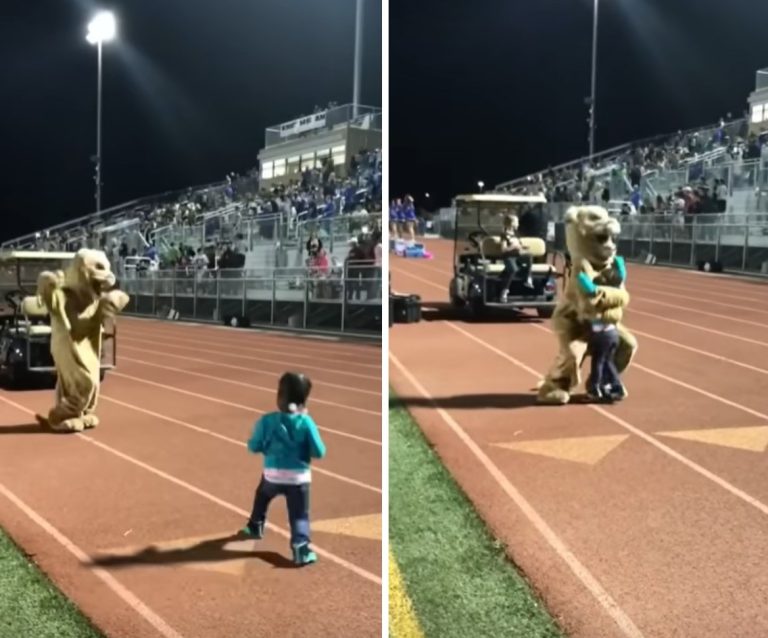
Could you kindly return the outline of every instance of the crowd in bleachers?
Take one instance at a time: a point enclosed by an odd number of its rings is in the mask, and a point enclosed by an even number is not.
[[[549,202],[592,203],[624,202],[621,211],[627,214],[658,209],[662,202],[644,199],[641,187],[643,178],[656,172],[671,171],[687,168],[708,154],[719,153],[726,160],[746,160],[759,157],[766,152],[763,139],[748,134],[746,120],[737,120],[727,123],[723,119],[714,127],[675,135],[621,148],[617,153],[608,153],[590,163],[589,159],[529,176],[512,184],[510,192],[522,194],[543,194]],[[690,196],[686,190],[686,206],[696,207],[705,197]],[[679,199],[673,192],[663,204],[664,209]],[[695,193],[699,185],[690,185],[690,191]],[[709,196],[716,191],[718,185],[713,184]]]
[[[381,150],[359,152],[352,158],[345,176],[338,175],[330,157],[319,167],[306,170],[286,185],[279,185],[259,190],[257,169],[246,175],[228,174],[222,184],[173,194],[164,200],[130,206],[85,218],[79,223],[37,233],[32,243],[35,249],[51,251],[75,251],[84,247],[100,248],[106,252],[117,272],[124,276],[149,271],[176,269],[204,273],[208,271],[243,268],[249,230],[263,240],[276,240],[287,232],[295,232],[302,222],[315,222],[317,236],[329,236],[333,218],[343,214],[366,220],[370,214],[381,212]],[[179,236],[186,237],[183,241],[173,240]]]

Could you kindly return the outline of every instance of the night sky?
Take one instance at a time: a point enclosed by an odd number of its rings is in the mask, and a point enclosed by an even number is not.
[[[587,109],[583,102],[590,90],[592,0],[479,0],[463,2],[440,0],[390,0],[390,96],[391,192],[412,194],[421,205],[427,191],[435,205],[448,205],[451,195],[475,191],[478,179],[491,185],[588,154]],[[597,108],[597,150],[641,138],[710,123],[730,112],[736,117],[744,113],[757,68],[768,67],[768,2],[748,0],[601,0]]]
[[[3,0],[0,15],[0,70],[2,170],[0,174],[0,238],[8,238],[93,211],[93,165],[89,159],[95,152],[97,50],[85,41],[86,26],[96,9],[112,9],[118,16],[119,40],[104,46],[103,203],[104,208],[133,198],[221,179],[230,171],[243,172],[255,166],[265,127],[298,117],[332,101],[342,104],[352,102],[355,0],[221,0],[201,2],[186,0],[113,0],[105,6],[87,0]],[[381,106],[381,0],[366,0],[362,104]]]

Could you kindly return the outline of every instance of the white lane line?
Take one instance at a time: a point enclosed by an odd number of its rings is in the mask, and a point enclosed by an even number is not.
[[[86,435],[79,433],[75,436],[111,454],[143,469],[163,479],[198,495],[224,508],[247,518],[250,513],[187,482],[122,452]],[[371,582],[380,586],[382,581],[380,577],[318,546],[313,543],[313,548],[316,553]],[[36,412],[1,395],[0,400],[26,414],[34,416]],[[286,539],[290,539],[291,532],[271,523],[267,523],[268,528]]]

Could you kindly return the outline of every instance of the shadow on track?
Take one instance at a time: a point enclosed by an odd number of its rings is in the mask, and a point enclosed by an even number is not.
[[[471,324],[484,323],[504,323],[508,324],[519,323],[541,323],[545,321],[538,317],[521,311],[508,310],[486,309],[481,317],[474,316],[469,309],[457,308],[446,302],[438,302],[422,301],[422,320],[427,322],[436,321],[462,322]]]
[[[277,568],[290,569],[296,568],[295,564],[286,557],[272,551],[253,551],[229,550],[225,547],[229,542],[250,540],[248,536],[237,534],[203,541],[190,547],[164,550],[151,546],[131,555],[112,555],[106,554],[93,558],[91,564],[100,567],[127,567],[139,565],[166,565],[190,563],[221,562],[248,558],[259,559]]]
[[[469,410],[486,409],[519,409],[529,407],[548,407],[538,405],[536,391],[532,389],[531,393],[485,394],[461,395],[428,399],[420,397],[397,396],[397,402],[407,408],[421,407],[428,408],[437,407],[450,410],[458,410],[465,409]]]
[[[27,423],[29,424],[24,424],[4,426],[0,426],[0,436],[16,434],[58,434],[49,428],[45,428],[38,423]]]

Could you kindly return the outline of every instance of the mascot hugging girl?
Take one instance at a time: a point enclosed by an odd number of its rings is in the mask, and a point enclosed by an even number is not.
[[[580,383],[580,368],[589,350],[592,360],[592,369],[586,384],[588,396],[593,400],[610,403],[627,397],[627,391],[619,376],[630,364],[637,350],[637,341],[622,323],[623,312],[629,302],[629,296],[624,286],[626,271],[623,259],[616,254],[616,238],[620,231],[620,225],[604,208],[593,206],[571,207],[565,215],[566,245],[571,258],[572,269],[552,318],[552,327],[558,339],[559,349],[556,359],[539,387],[538,400],[541,404],[561,405],[569,403],[573,391]]]

